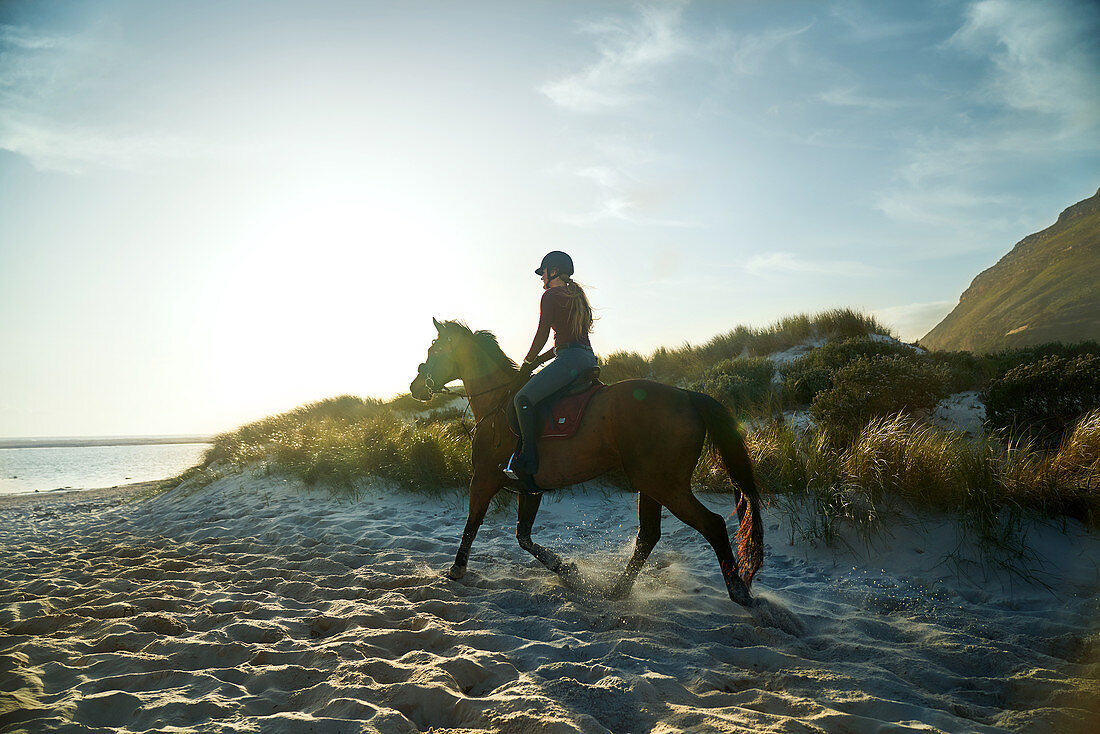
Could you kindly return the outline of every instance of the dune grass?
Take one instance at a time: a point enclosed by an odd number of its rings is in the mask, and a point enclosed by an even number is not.
[[[194,484],[204,483],[227,471],[249,468],[254,471],[275,471],[302,479],[308,485],[321,484],[339,491],[351,491],[366,476],[392,481],[404,487],[430,491],[467,484],[470,476],[470,426],[454,408],[445,408],[442,413],[424,413],[416,420],[409,420],[406,409],[423,409],[423,403],[411,404],[401,398],[389,403],[352,396],[343,396],[305,406],[243,426],[234,431],[216,436],[201,465],[184,477]]]
[[[1045,451],[1031,442],[1007,440],[1001,433],[973,439],[901,414],[869,421],[854,440],[827,429],[801,432],[784,423],[767,422],[745,436],[764,495],[790,518],[800,540],[836,543],[849,529],[866,538],[884,531],[891,519],[912,512],[957,516],[979,541],[992,548],[1019,548],[1019,521],[1023,514],[1077,519],[1095,528],[1100,522],[1100,413],[1100,409],[1084,416],[1055,452]],[[184,477],[199,486],[231,471],[275,472],[342,492],[352,492],[366,476],[384,479],[411,490],[433,492],[466,486],[471,475],[469,416],[454,415],[454,409],[411,422],[383,402],[344,397],[311,405],[253,423],[217,437],[204,462]],[[732,491],[722,467],[705,457],[696,468],[694,484],[710,491]]]
[[[905,514],[933,512],[957,517],[977,541],[990,548],[1019,553],[1023,543],[1020,523],[1024,515],[1076,519],[1094,528],[1100,526],[1100,409],[1083,416],[1056,452],[1046,451],[1028,440],[1015,440],[998,433],[972,438],[902,415],[870,420],[852,442],[824,430],[800,433],[788,425],[773,423],[747,435],[747,442],[763,491],[791,515],[800,539],[833,543],[849,527],[865,538],[882,531],[889,520]],[[698,476],[713,477],[714,467],[703,467]]]
[[[871,316],[849,309],[834,309],[813,315],[803,314],[786,317],[765,328],[740,326],[701,345],[686,344],[676,349],[658,348],[648,358],[636,352],[615,352],[601,361],[603,380],[611,382],[631,378],[646,378],[685,387],[691,382],[703,379],[709,370],[720,363],[742,357],[759,357],[788,349],[814,339],[839,339],[875,335],[890,336],[890,330]]]
[[[975,438],[937,428],[918,416],[883,413],[843,427],[819,420],[820,427],[801,432],[778,418],[791,400],[777,391],[776,370],[761,356],[814,340],[833,339],[833,348],[822,350],[799,368],[784,367],[780,374],[828,389],[846,361],[870,351],[884,359],[925,360],[953,384],[995,373],[990,358],[943,355],[914,356],[908,346],[868,343],[868,336],[888,333],[875,319],[842,309],[817,315],[791,317],[759,331],[740,327],[701,346],[658,350],[648,357],[620,352],[607,359],[603,377],[608,382],[630,376],[645,376],[709,391],[733,406],[741,418],[756,417],[746,438],[765,497],[789,517],[797,540],[836,543],[854,530],[865,538],[884,532],[899,516],[934,513],[956,516],[971,535],[993,550],[1021,552],[1021,517],[1075,518],[1093,527],[1100,525],[1100,408],[1082,416],[1057,449],[998,432]],[[177,478],[194,489],[228,473],[244,471],[276,473],[349,494],[371,476],[414,491],[437,492],[469,483],[472,421],[464,402],[445,395],[426,406],[407,395],[388,401],[342,396],[311,404],[249,424],[216,437],[202,464]],[[730,492],[730,483],[721,467],[703,458],[692,479],[699,488]],[[1017,360],[1016,353],[996,356],[1004,364]]]

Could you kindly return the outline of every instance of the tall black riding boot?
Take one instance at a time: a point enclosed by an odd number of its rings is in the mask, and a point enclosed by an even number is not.
[[[521,436],[521,448],[520,453],[513,462],[512,466],[519,473],[524,473],[531,477],[538,472],[537,438],[536,433],[536,411],[535,406],[525,399],[521,399],[517,404],[517,414],[519,429]]]
[[[533,477],[537,472],[538,466],[535,407],[525,400],[521,400],[517,405],[517,416],[521,438],[517,451],[513,454],[504,470],[504,474],[511,479],[521,481],[526,491],[532,494],[540,494],[543,490],[535,484]]]

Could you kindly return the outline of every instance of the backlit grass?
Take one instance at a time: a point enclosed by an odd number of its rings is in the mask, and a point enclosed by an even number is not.
[[[889,336],[890,330],[871,316],[848,309],[835,309],[813,315],[805,314],[786,317],[765,328],[739,326],[732,331],[714,337],[704,344],[698,346],[686,344],[678,348],[659,348],[648,357],[632,352],[616,352],[601,360],[603,380],[610,382],[631,378],[647,378],[684,387],[691,382],[703,379],[706,372],[719,363],[741,357],[757,357],[788,349],[814,339],[841,339],[875,334]]]
[[[770,364],[760,356],[814,339],[833,338],[839,346],[816,357],[828,386],[842,368],[825,360],[830,354],[867,351],[859,338],[887,332],[872,319],[844,310],[817,315],[792,317],[762,331],[740,328],[700,346],[659,350],[649,357],[628,353],[612,355],[602,377],[608,382],[633,374],[689,384],[731,404],[740,417],[756,417],[746,438],[764,496],[788,516],[798,538],[834,543],[852,529],[866,537],[884,531],[899,516],[934,513],[959,517],[968,533],[991,548],[1020,548],[1021,517],[1074,518],[1094,527],[1100,524],[1100,408],[1081,417],[1056,450],[999,432],[975,438],[937,428],[917,415],[893,414],[831,425],[823,412],[818,427],[802,432],[776,418],[788,402]],[[374,477],[414,491],[436,492],[469,484],[472,421],[463,401],[444,396],[426,406],[406,395],[388,402],[345,396],[310,404],[244,426],[216,437],[202,464],[177,478],[196,488],[226,474],[245,470],[297,477],[306,483],[348,493]],[[910,361],[926,360],[950,381],[994,373],[986,356],[969,359],[914,355],[886,345]],[[728,492],[730,484],[722,468],[704,459],[696,469],[693,481],[701,488]]]
[[[793,498],[813,509],[809,516],[800,518],[802,537],[832,542],[844,527],[852,527],[865,536],[881,528],[885,520],[911,510],[957,516],[972,530],[976,538],[989,544],[1005,544],[1023,514],[1077,519],[1095,528],[1100,522],[1100,410],[1082,417],[1057,452],[1043,451],[1031,442],[1007,439],[1000,433],[974,439],[901,415],[870,420],[852,442],[837,439],[828,429],[801,433],[784,424],[773,423],[747,435],[747,441],[764,493],[786,507]],[[702,467],[697,475],[712,485],[713,467]]]
[[[344,396],[312,404],[243,426],[237,430],[217,436],[201,467],[190,478],[200,483],[226,471],[247,468],[299,477],[309,485],[320,484],[339,490],[352,490],[357,482],[369,476],[392,481],[404,487],[429,491],[465,485],[470,479],[470,425],[452,412],[441,421],[426,413],[423,420],[411,420],[391,404],[349,396]],[[403,408],[422,408],[424,404],[395,401]]]

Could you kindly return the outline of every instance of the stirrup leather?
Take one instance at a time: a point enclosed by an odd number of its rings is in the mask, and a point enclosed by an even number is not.
[[[503,473],[510,479],[519,481],[521,479],[520,475],[515,469],[519,456],[514,452],[510,457],[508,463],[503,469]]]

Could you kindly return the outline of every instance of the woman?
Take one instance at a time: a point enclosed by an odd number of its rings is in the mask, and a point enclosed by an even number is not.
[[[581,373],[598,364],[589,339],[593,321],[592,310],[582,287],[571,280],[574,270],[571,257],[562,251],[552,251],[545,256],[535,273],[542,277],[544,291],[538,329],[520,371],[528,373],[541,362],[540,353],[552,329],[554,333],[554,360],[519,389],[514,399],[521,436],[521,450],[509,463],[508,470],[518,476],[533,476],[537,471],[538,465],[535,435],[535,410],[538,403],[571,382]]]

